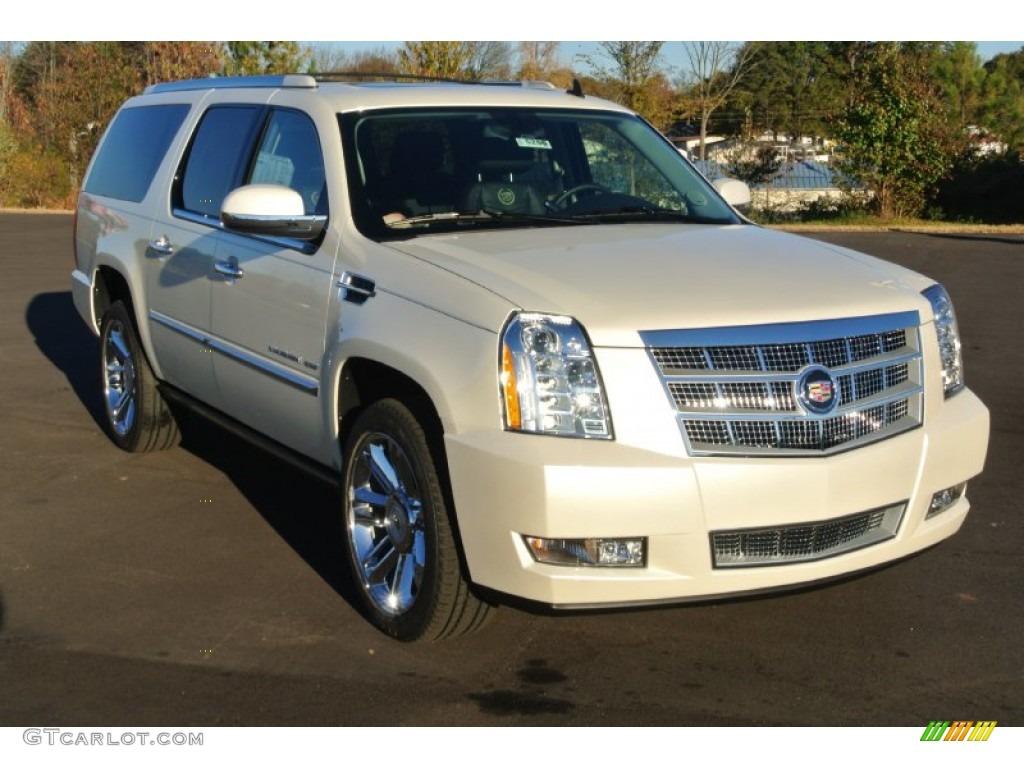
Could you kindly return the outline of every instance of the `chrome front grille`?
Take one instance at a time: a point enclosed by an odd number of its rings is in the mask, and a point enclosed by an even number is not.
[[[921,424],[923,376],[916,311],[869,317],[817,322],[691,330],[642,332],[641,336],[661,376],[689,451],[694,455],[822,455],[846,450],[915,428]],[[826,400],[823,406],[809,402],[809,394]]]
[[[906,504],[901,503],[892,506],[824,521],[768,528],[757,528],[714,532],[710,534],[714,568],[722,568],[771,565],[823,559],[882,542],[896,536]]]

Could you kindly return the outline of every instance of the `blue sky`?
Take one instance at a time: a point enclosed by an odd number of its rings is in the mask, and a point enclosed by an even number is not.
[[[598,43],[591,41],[561,42],[562,57],[566,65],[572,66],[578,56],[593,56],[599,53]],[[986,61],[999,53],[1006,53],[1018,51],[1024,46],[1024,41],[976,41],[978,53],[982,60]],[[371,50],[380,47],[395,48],[402,45],[402,41],[340,41],[331,43],[322,43],[336,46],[345,51]],[[663,62],[666,66],[681,66],[685,60],[685,55],[680,42],[666,42],[661,54]],[[482,37],[466,39],[490,39]],[[415,39],[425,39],[421,36]]]
[[[16,40],[107,39],[113,40],[148,39],[306,39],[312,34],[352,41],[445,39],[545,39],[587,41],[615,38],[634,40],[697,37],[714,40],[780,40],[803,39],[971,40],[988,41],[1005,33],[1013,14],[993,12],[990,6],[973,8],[962,4],[930,4],[925,12],[887,0],[860,0],[856,3],[773,4],[758,0],[731,0],[727,3],[668,4],[661,0],[634,0],[618,5],[595,2],[556,3],[551,0],[517,0],[513,3],[498,4],[469,0],[388,0],[384,2],[347,3],[336,0],[306,0],[292,7],[277,0],[247,0],[244,4],[212,3],[207,0],[177,0],[160,14],[141,13],[138,0],[99,0],[93,3],[60,3],[59,13],[5,14],[4,35]],[[1019,50],[1024,43],[983,43],[978,48],[985,59],[998,52]],[[562,46],[573,53],[581,43],[572,42]]]

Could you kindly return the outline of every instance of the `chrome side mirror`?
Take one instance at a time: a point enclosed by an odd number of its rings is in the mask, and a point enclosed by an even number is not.
[[[236,188],[225,197],[221,209],[221,220],[225,228],[233,231],[268,236],[293,238],[303,240],[313,240],[321,235],[326,225],[327,216],[306,214],[302,197],[297,191],[285,186],[266,184],[254,184]]]

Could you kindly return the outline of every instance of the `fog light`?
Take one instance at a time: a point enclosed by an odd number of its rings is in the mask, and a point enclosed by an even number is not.
[[[929,519],[939,514],[947,509],[951,506],[963,496],[966,489],[966,483],[962,483],[955,486],[947,488],[935,493],[932,498],[925,519]]]
[[[584,539],[548,539],[525,536],[523,538],[536,561],[547,564],[573,566],[614,567],[643,567],[645,563],[646,538]]]

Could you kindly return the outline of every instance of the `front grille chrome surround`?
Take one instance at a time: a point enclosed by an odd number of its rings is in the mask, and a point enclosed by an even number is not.
[[[830,455],[881,440],[921,426],[923,409],[923,368],[917,311],[858,318],[758,326],[641,332],[641,337],[662,380],[689,453],[695,456],[789,456]],[[809,370],[829,379],[835,402],[822,408],[809,408],[801,388]]]
[[[710,538],[714,568],[729,568],[780,565],[824,559],[880,543],[894,537],[898,531],[907,503],[900,503],[891,506],[828,520],[783,526],[717,531],[711,533]]]

